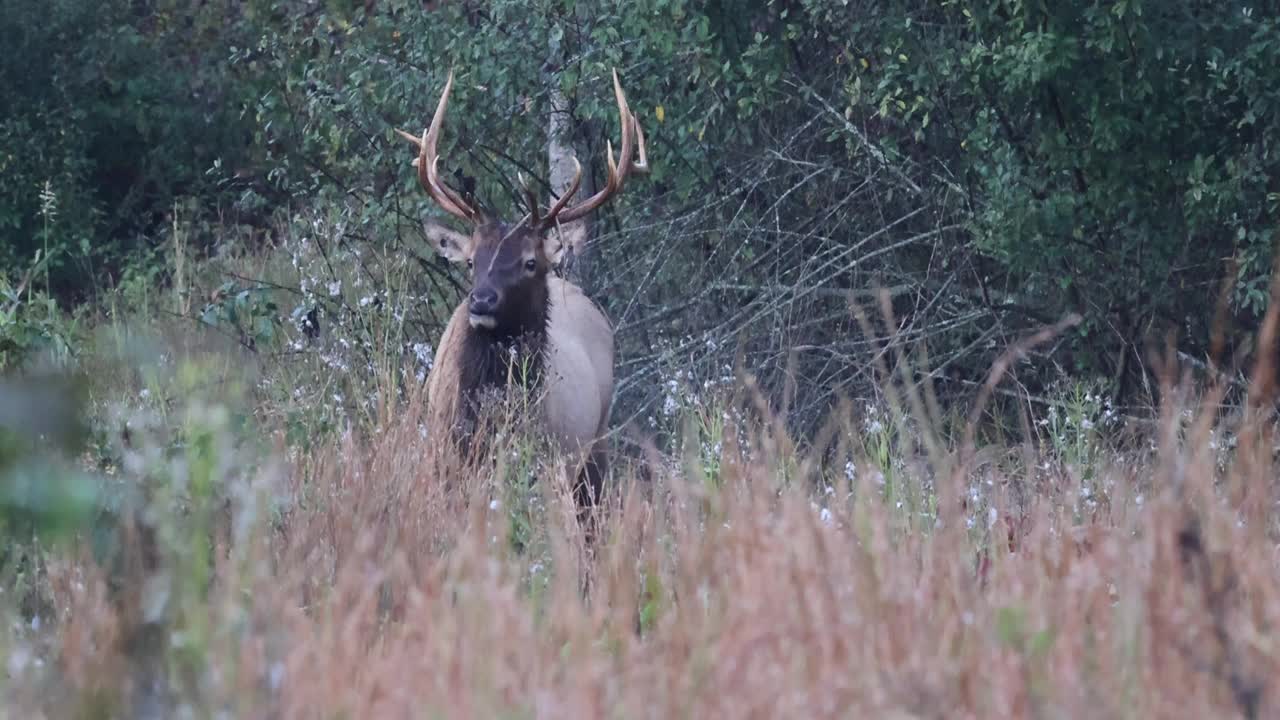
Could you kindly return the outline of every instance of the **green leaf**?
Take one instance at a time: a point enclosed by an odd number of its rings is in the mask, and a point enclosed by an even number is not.
[[[996,626],[997,636],[1000,642],[1008,646],[1021,649],[1026,633],[1026,614],[1023,609],[1015,607],[1002,607],[996,610]]]

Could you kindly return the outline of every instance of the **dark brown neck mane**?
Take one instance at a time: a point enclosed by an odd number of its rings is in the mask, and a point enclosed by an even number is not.
[[[526,298],[527,302],[514,303],[514,310],[500,319],[498,327],[489,329],[466,326],[463,333],[458,383],[460,422],[466,436],[474,429],[481,402],[492,391],[503,392],[510,379],[531,389],[539,386],[543,368],[550,308],[550,298],[543,278],[540,288],[529,294],[542,296]]]

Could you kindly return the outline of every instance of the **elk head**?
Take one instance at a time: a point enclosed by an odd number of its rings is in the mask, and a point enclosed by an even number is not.
[[[564,193],[542,214],[535,194],[520,176],[529,211],[516,223],[487,218],[440,178],[437,148],[453,81],[451,71],[431,124],[419,138],[397,128],[396,132],[419,148],[419,156],[413,161],[422,187],[441,208],[472,226],[467,235],[438,226],[428,226],[428,235],[443,255],[455,262],[466,263],[473,283],[468,298],[470,327],[502,336],[512,336],[545,326],[547,274],[560,260],[564,245],[550,232],[560,224],[580,219],[605,203],[622,188],[630,172],[647,173],[648,167],[643,133],[633,113],[629,109],[615,69],[612,79],[620,116],[622,139],[620,160],[614,161],[611,143],[607,143],[608,177],[601,191],[577,204],[569,205],[580,184],[583,168],[574,157],[575,177]]]

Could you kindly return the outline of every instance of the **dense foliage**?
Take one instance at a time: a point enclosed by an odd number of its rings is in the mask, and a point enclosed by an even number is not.
[[[514,212],[517,174],[545,178],[551,89],[567,96],[578,154],[598,178],[606,139],[618,136],[607,71],[616,66],[648,137],[655,172],[629,189],[594,228],[592,288],[619,327],[623,405],[643,413],[659,400],[650,382],[663,364],[696,368],[697,380],[720,372],[727,348],[742,348],[764,375],[794,361],[804,409],[863,382],[871,346],[848,314],[848,299],[867,304],[876,283],[889,289],[904,342],[928,339],[938,378],[964,381],[985,369],[994,352],[1026,329],[1076,311],[1086,319],[1055,357],[1066,372],[1103,380],[1116,396],[1133,397],[1148,388],[1147,345],[1173,332],[1187,356],[1203,362],[1209,354],[1214,301],[1226,285],[1236,329],[1227,338],[1245,349],[1266,301],[1275,243],[1280,24],[1275,3],[1173,3],[1115,0],[1050,5],[1019,0],[872,3],[843,0],[557,0],[473,2],[126,2],[42,4],[5,0],[0,34],[21,63],[6,63],[0,75],[0,261],[24,270],[38,251],[50,257],[45,288],[67,303],[133,265],[154,266],[148,277],[172,275],[158,253],[185,217],[189,245],[208,253],[304,233],[326,251],[408,257],[419,247],[421,218],[435,213],[408,171],[409,150],[390,130],[425,125],[449,67],[459,74],[445,139],[446,171],[501,215]],[[405,282],[418,297],[454,298],[458,277],[431,261]],[[286,324],[327,309],[303,287],[302,300],[281,302],[277,319]],[[410,331],[430,340],[439,329],[441,310],[428,302],[409,313]]]
[[[1277,717],[1279,664],[1268,632],[1280,623],[1275,410],[1280,284],[1274,281],[1280,44],[1278,3],[987,0],[0,0],[0,455],[0,707],[17,717],[308,716],[320,705],[354,718],[441,712],[510,717],[671,715],[820,717],[861,707],[864,715]],[[442,324],[466,282],[425,244],[424,221],[451,221],[422,193],[396,129],[426,125],[450,69],[457,79],[441,151],[448,180],[498,216],[519,214],[518,172],[552,195],[572,151],[598,188],[620,129],[609,76],[615,67],[646,136],[652,170],[592,218],[586,250],[562,267],[608,310],[619,341],[607,492],[588,545],[563,472],[573,461],[548,448],[520,387],[497,408],[486,449],[458,457],[429,432],[424,389]],[[1153,370],[1147,350],[1169,338],[1176,346]],[[1259,360],[1237,368],[1218,362],[1222,349]]]
[[[152,2],[144,5],[116,0],[93,4],[68,0],[50,3],[7,0],[0,4],[0,35],[7,59],[0,69],[0,232],[0,265],[25,269],[38,251],[49,258],[46,268],[51,291],[69,302],[89,298],[100,283],[115,278],[129,258],[144,257],[163,241],[163,229],[175,212],[175,202],[194,197],[211,216],[228,211],[219,188],[237,162],[251,152],[251,118],[242,114],[248,88],[226,73],[227,42],[234,41],[236,24],[224,25],[235,3]]]

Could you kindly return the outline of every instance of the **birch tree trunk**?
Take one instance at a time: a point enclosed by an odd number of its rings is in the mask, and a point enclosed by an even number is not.
[[[583,136],[573,118],[569,100],[562,91],[554,70],[548,71],[545,81],[550,100],[550,114],[547,128],[548,136],[549,183],[554,196],[548,200],[548,205],[569,187],[574,175],[573,157],[577,157],[583,165],[582,185],[577,194],[578,198],[588,197],[596,191],[589,168],[590,155],[580,151],[584,145]],[[563,225],[560,229],[564,241],[570,248],[567,253],[571,260],[566,267],[568,277],[587,290],[591,290],[590,257],[587,244],[591,229],[589,217]],[[550,68],[558,68],[561,64],[554,48]]]

